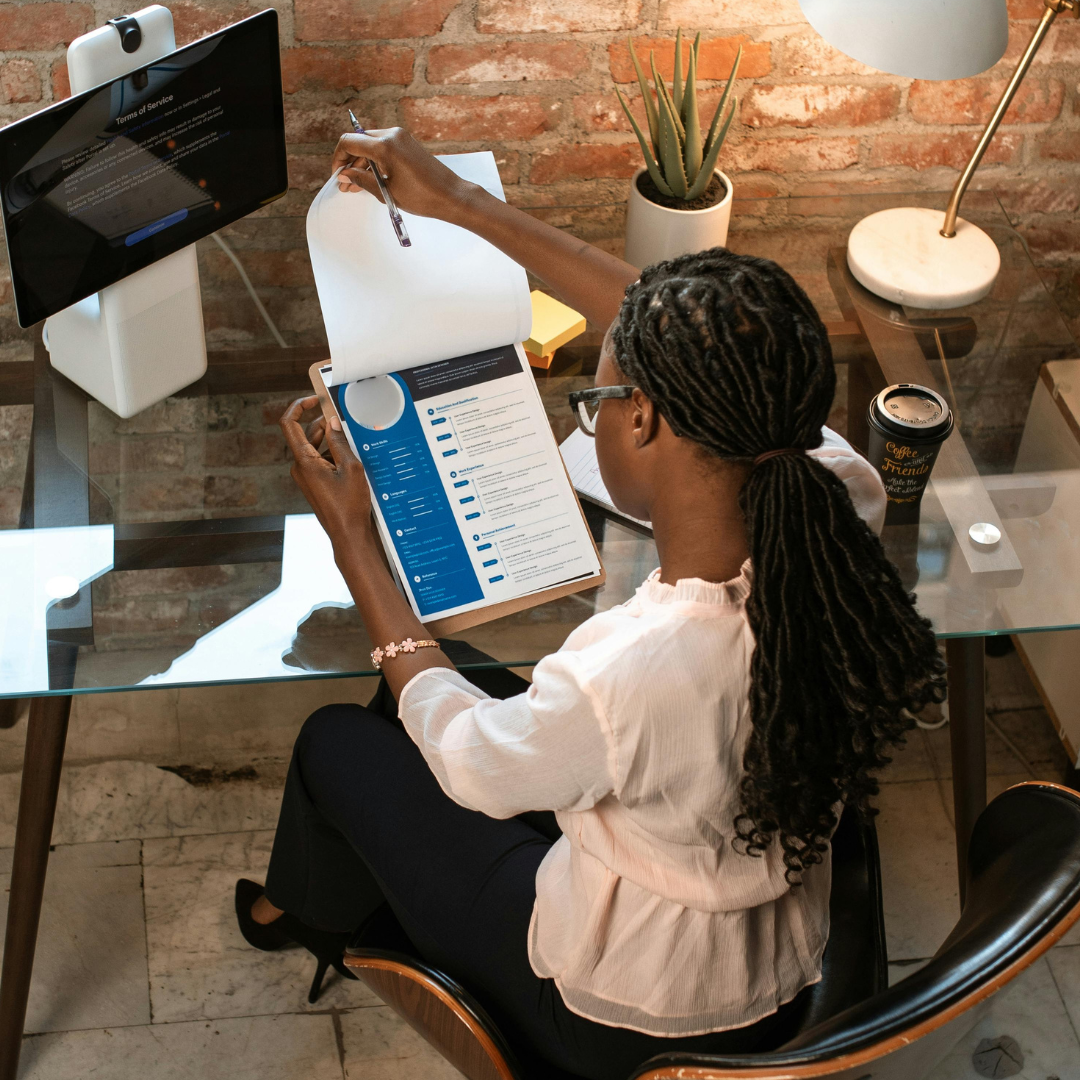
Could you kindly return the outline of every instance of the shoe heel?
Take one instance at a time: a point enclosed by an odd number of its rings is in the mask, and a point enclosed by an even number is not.
[[[315,1004],[320,996],[321,988],[322,983],[329,966],[329,961],[319,958],[314,978],[309,991],[308,1000],[309,1004]]]

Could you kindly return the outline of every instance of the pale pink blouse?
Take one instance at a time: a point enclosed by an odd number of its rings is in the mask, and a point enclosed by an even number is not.
[[[753,575],[748,561],[738,578],[719,584],[688,578],[666,586],[655,571],[626,604],[593,616],[571,634],[562,648],[536,665],[530,691],[506,701],[491,699],[451,668],[428,669],[411,680],[402,692],[399,715],[449,798],[499,819],[539,808],[554,810],[563,834],[539,867],[527,950],[536,975],[554,979],[568,1008],[595,1021],[663,1036],[680,1036],[744,1026],[766,1016],[821,976],[821,957],[827,937],[831,873],[829,859],[805,873],[802,887],[788,886],[778,844],[756,859],[732,849],[743,750],[749,734],[749,667],[754,644],[744,609]],[[876,529],[881,525],[886,499],[876,472],[836,434],[826,429],[826,445],[812,453],[844,480],[861,515]]]

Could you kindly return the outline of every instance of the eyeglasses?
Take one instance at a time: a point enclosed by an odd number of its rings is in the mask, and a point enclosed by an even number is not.
[[[604,399],[626,399],[632,397],[635,387],[628,385],[597,387],[590,389],[571,392],[569,396],[569,404],[575,415],[578,426],[586,435],[594,437],[600,401]]]

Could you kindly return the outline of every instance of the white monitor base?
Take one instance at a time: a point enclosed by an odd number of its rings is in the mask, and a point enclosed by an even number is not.
[[[926,309],[952,309],[975,303],[989,293],[1000,270],[1000,255],[994,241],[976,226],[958,217],[955,237],[947,239],[940,234],[945,212],[926,208],[905,207],[881,211],[864,218],[853,228],[848,241],[848,263],[854,277],[871,292],[895,303]]]
[[[196,251],[193,244],[47,319],[42,333],[52,366],[122,418],[128,418],[203,377],[207,364]]]
[[[207,363],[196,250],[193,245],[160,260],[47,319],[42,335],[54,367],[124,419],[131,416],[203,377]],[[117,27],[108,24],[74,40],[67,50],[67,60],[73,95],[148,65],[175,50],[172,15],[165,7],[156,4],[133,13],[140,31],[137,48],[126,50]]]

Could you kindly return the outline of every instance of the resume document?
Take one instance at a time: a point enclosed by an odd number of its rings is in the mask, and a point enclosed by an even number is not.
[[[585,588],[601,583],[603,572],[521,346],[530,329],[531,308],[525,271],[484,240],[445,222],[406,216],[413,247],[400,249],[381,204],[365,193],[340,193],[333,177],[315,199],[308,217],[309,246],[330,346],[330,361],[318,367],[318,376],[367,474],[380,533],[403,588],[419,617],[427,623],[485,609],[560,587]],[[501,187],[491,154],[468,154],[442,158],[451,168],[501,197]]]

